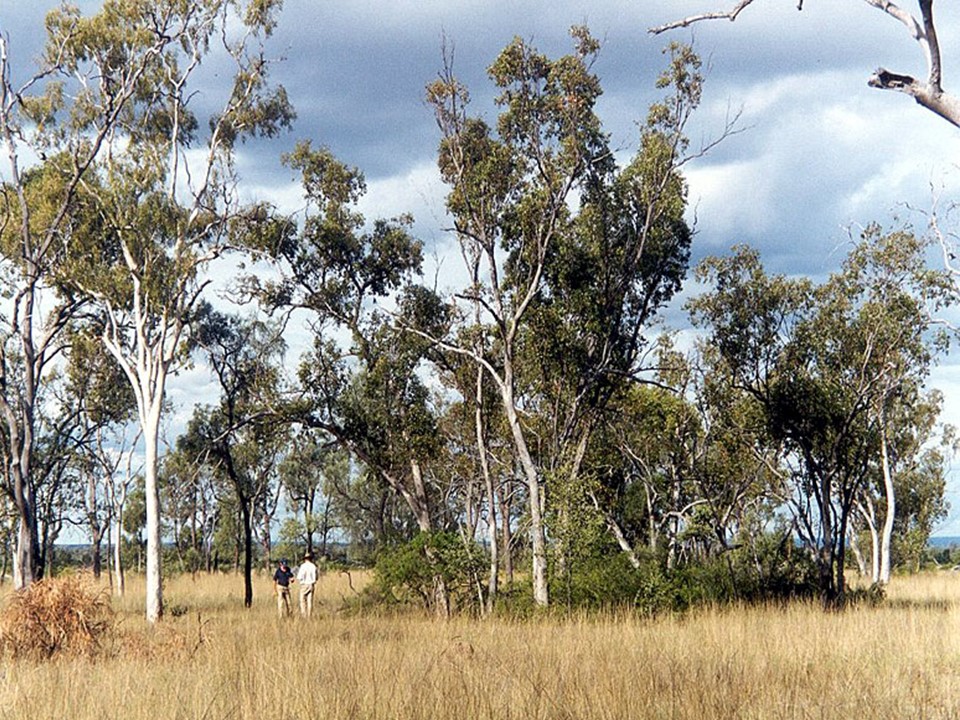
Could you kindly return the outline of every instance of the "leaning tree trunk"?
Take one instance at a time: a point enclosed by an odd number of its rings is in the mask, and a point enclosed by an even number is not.
[[[18,590],[25,589],[41,577],[39,557],[39,536],[36,522],[35,499],[27,481],[19,465],[13,468],[14,483],[14,502],[18,515],[16,548],[14,557],[13,574],[14,588]]]
[[[414,514],[417,520],[420,531],[429,535],[433,530],[426,490],[420,465],[416,460],[411,460],[410,464],[411,476],[413,483],[413,493],[407,493],[403,495]],[[449,618],[450,612],[449,591],[441,569],[432,576],[432,601],[435,614],[440,618],[445,619]],[[437,564],[439,560],[432,546],[428,543],[425,547],[425,554],[428,562],[433,565]]]
[[[541,607],[547,606],[549,601],[547,579],[546,542],[542,518],[541,495],[539,475],[529,451],[514,401],[512,369],[508,362],[501,391],[503,405],[528,489],[528,504],[530,516],[530,525],[532,560],[532,578],[534,602]]]

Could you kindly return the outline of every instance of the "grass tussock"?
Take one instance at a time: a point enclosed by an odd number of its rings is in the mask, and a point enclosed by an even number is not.
[[[62,656],[93,656],[101,651],[114,626],[114,615],[108,595],[90,581],[81,576],[69,576],[63,578],[47,579],[34,583],[25,591],[12,594],[0,615],[0,646],[7,657],[41,660]]]

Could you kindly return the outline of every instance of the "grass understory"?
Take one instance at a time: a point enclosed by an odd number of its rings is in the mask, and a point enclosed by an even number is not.
[[[268,579],[257,579],[254,607],[246,611],[239,600],[242,582],[237,576],[178,578],[165,586],[166,604],[179,614],[150,629],[141,618],[142,590],[136,584],[116,607],[119,626],[105,654],[96,660],[66,659],[46,663],[6,662],[0,679],[0,718],[44,718],[152,720],[162,718],[270,720],[356,718],[674,718],[960,718],[960,575],[944,574],[896,578],[883,605],[825,614],[815,605],[716,608],[651,619],[624,614],[517,620],[459,618],[444,623],[413,612],[401,615],[352,614],[339,611],[352,593],[345,576],[330,574],[321,579],[320,605],[313,620],[277,619]]]

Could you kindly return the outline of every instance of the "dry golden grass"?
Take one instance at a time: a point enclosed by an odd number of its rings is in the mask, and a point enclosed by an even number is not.
[[[152,630],[142,621],[136,586],[118,607],[122,621],[113,653],[97,660],[65,659],[52,663],[8,662],[0,681],[0,718],[224,718],[258,720],[388,718],[664,718],[697,720],[719,718],[960,718],[960,576],[947,574],[895,579],[886,604],[826,615],[813,605],[797,604],[786,607],[705,609],[692,614],[648,619],[625,615],[518,621],[457,619],[443,623],[421,615],[373,616],[338,612],[351,593],[346,577],[329,574],[321,580],[321,605],[312,621],[277,619],[268,579],[257,579],[254,609],[243,610],[237,576],[180,578],[166,585],[168,608],[179,605],[181,613]]]

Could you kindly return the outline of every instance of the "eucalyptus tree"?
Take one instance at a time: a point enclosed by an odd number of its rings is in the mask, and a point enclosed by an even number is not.
[[[88,249],[99,226],[91,204],[77,197],[77,188],[92,159],[89,149],[78,145],[59,151],[56,137],[36,128],[44,124],[31,111],[44,103],[41,98],[29,97],[31,82],[18,91],[26,94],[22,101],[13,98],[8,61],[0,55],[0,128],[10,165],[0,190],[4,199],[0,220],[0,271],[4,279],[5,293],[0,354],[0,411],[3,417],[4,459],[3,486],[17,511],[18,528],[14,567],[14,586],[21,589],[43,575],[43,549],[40,536],[40,492],[50,503],[57,490],[44,485],[58,477],[49,464],[62,456],[58,452],[48,453],[42,464],[38,455],[42,435],[42,406],[52,395],[44,387],[54,375],[54,366],[69,344],[66,331],[84,302],[65,282],[75,263]],[[51,158],[39,166],[23,169],[20,154],[42,152],[42,148],[50,148]],[[74,421],[77,415],[68,414],[53,422]],[[57,440],[57,436],[48,436],[44,445]]]
[[[79,465],[84,484],[82,506],[92,545],[94,577],[100,578],[102,559],[101,547],[103,539],[109,536],[111,523],[117,510],[118,490],[122,465],[132,448],[127,445],[129,424],[134,421],[135,404],[132,392],[122,372],[103,347],[95,333],[80,328],[71,334],[68,361],[65,371],[66,383],[63,405],[78,410],[78,423],[72,442],[72,456]]]
[[[314,347],[304,355],[300,367],[301,399],[287,405],[291,420],[331,435],[380,482],[403,500],[421,533],[434,533],[443,510],[428,466],[438,452],[435,408],[420,372],[432,343],[405,330],[410,324],[440,335],[447,320],[446,308],[429,291],[413,283],[422,266],[422,244],[409,234],[410,216],[368,222],[355,206],[367,189],[362,173],[336,159],[329,150],[303,142],[284,160],[300,174],[307,206],[302,222],[280,221],[265,224],[263,232],[250,238],[250,246],[273,260],[278,270],[278,279],[247,277],[246,290],[273,311],[302,314],[310,321]],[[436,611],[444,615],[448,606],[441,573],[436,574],[435,602]]]
[[[0,189],[4,201],[0,213],[0,269],[5,285],[0,362],[0,403],[5,441],[3,482],[19,516],[14,564],[14,585],[21,589],[42,576],[36,512],[35,446],[37,437],[37,417],[44,377],[64,346],[63,332],[83,302],[77,295],[64,291],[63,279],[72,260],[96,244],[96,220],[76,194],[126,107],[136,95],[138,83],[154,57],[176,39],[156,33],[141,38],[142,52],[129,54],[113,75],[109,103],[97,102],[96,73],[83,69],[75,46],[83,32],[72,11],[62,10],[49,16],[46,42],[36,70],[28,77],[16,78],[11,39],[0,29],[0,136],[7,164]]]
[[[490,328],[494,341],[483,346],[444,338],[443,349],[472,358],[495,386],[526,484],[535,600],[540,606],[548,603],[546,534],[543,519],[545,474],[564,473],[575,483],[595,423],[614,386],[635,371],[646,323],[679,286],[688,258],[690,234],[682,219],[686,190],[680,172],[688,147],[682,131],[701,95],[699,61],[687,48],[673,46],[670,67],[657,82],[672,94],[651,108],[634,162],[619,170],[595,109],[602,88],[592,68],[600,46],[584,27],[574,27],[574,53],[552,60],[518,38],[506,47],[489,69],[502,110],[495,129],[468,112],[469,93],[448,68],[427,90],[442,136],[439,155],[440,172],[450,188],[447,203],[472,283],[458,297],[469,307],[454,313]],[[534,452],[520,408],[542,408],[552,432],[547,457]]]
[[[919,571],[931,536],[938,523],[946,518],[949,508],[946,498],[946,480],[950,460],[956,453],[955,444],[952,440],[952,429],[941,435],[940,442],[922,446],[916,453],[904,453],[905,461],[901,463],[895,476],[897,507],[891,541],[891,565],[910,571]],[[913,426],[919,429],[907,443],[907,447],[924,437],[922,422]]]
[[[200,406],[196,408],[185,433],[178,440],[178,452],[203,463],[222,476],[233,490],[242,520],[244,563],[244,605],[250,608],[253,600],[252,570],[254,525],[258,509],[277,483],[279,458],[288,438],[288,428],[275,418],[281,376],[280,365],[285,348],[276,326],[253,319],[248,320],[209,311],[199,329],[197,339],[216,378],[221,393],[219,404],[213,407]]]
[[[928,271],[923,264],[923,244],[906,231],[882,234],[870,229],[853,249],[842,270],[816,288],[808,281],[766,275],[755,252],[739,247],[731,257],[707,259],[698,272],[716,288],[691,303],[693,320],[706,329],[738,388],[756,399],[763,408],[771,437],[784,443],[786,461],[792,464],[792,493],[789,502],[803,542],[817,560],[821,595],[825,604],[842,603],[845,590],[844,571],[847,533],[854,507],[877,464],[890,473],[888,417],[909,395],[895,391],[905,383],[923,382],[939,343],[929,331],[931,310],[948,298],[949,283],[945,273]],[[895,512],[893,483],[884,482],[891,523]]]
[[[234,158],[237,144],[249,136],[272,136],[290,124],[293,114],[282,88],[268,85],[264,43],[272,31],[279,0],[216,0],[143,2],[139,0],[108,0],[97,15],[83,18],[75,8],[63,7],[47,18],[53,45],[59,49],[59,68],[82,81],[73,140],[84,147],[93,133],[98,153],[76,191],[95,204],[101,229],[68,278],[74,288],[96,302],[105,319],[101,338],[132,386],[143,433],[147,515],[147,575],[146,616],[151,623],[162,616],[161,529],[157,475],[160,451],[159,432],[167,380],[186,358],[185,346],[211,264],[223,255],[258,211],[240,207]],[[219,106],[214,93],[202,92],[199,71],[205,60],[221,62],[226,70]],[[46,103],[54,106],[64,94],[51,87]],[[209,121],[202,121],[200,112],[209,113]]]
[[[314,554],[318,551],[325,556],[328,551],[328,537],[337,524],[336,499],[330,488],[343,481],[350,471],[348,455],[336,445],[331,436],[307,429],[291,434],[291,447],[279,468],[281,483],[294,512],[298,514],[299,527],[307,551]],[[317,547],[316,538],[319,533],[321,546]]]
[[[856,522],[851,529],[853,533],[865,533],[870,538],[870,563],[868,572],[864,558],[862,570],[877,585],[887,584],[894,567],[917,569],[935,524],[946,516],[945,481],[947,464],[952,453],[952,428],[939,428],[938,420],[942,407],[942,395],[937,391],[926,392],[914,379],[904,379],[895,390],[896,402],[887,402],[884,408],[881,440],[885,445],[856,503],[857,513]]]
[[[847,258],[842,269],[823,289],[824,295],[839,298],[841,302],[831,305],[856,334],[852,340],[861,348],[860,353],[871,365],[877,390],[870,406],[871,419],[879,436],[879,466],[884,498],[884,518],[880,534],[878,582],[889,583],[892,567],[892,537],[896,515],[896,472],[914,463],[930,433],[930,424],[937,414],[935,407],[923,398],[920,391],[938,354],[947,349],[949,335],[931,320],[956,296],[948,273],[927,268],[925,253],[929,243],[908,230],[885,233],[871,225]],[[919,434],[923,440],[909,442]]]

